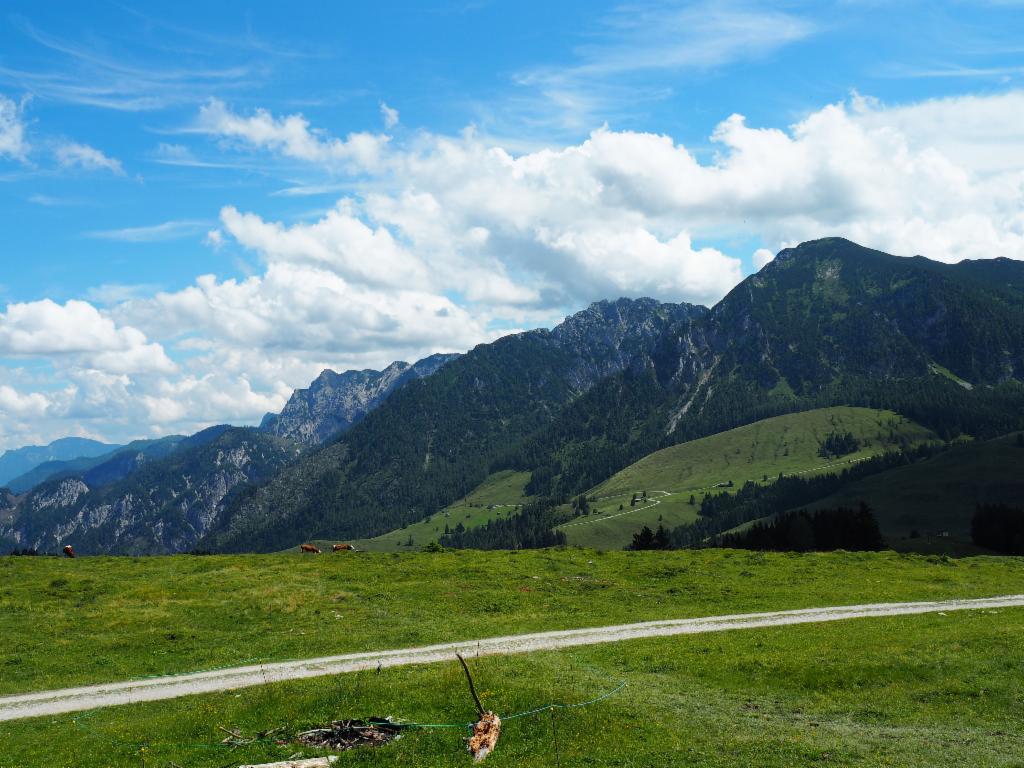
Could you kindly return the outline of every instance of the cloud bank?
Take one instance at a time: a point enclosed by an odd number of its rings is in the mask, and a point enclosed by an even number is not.
[[[884,251],[951,261],[1002,256],[1024,260],[1024,138],[1011,127],[1024,124],[1024,93],[1014,91],[992,96],[966,96],[892,107],[858,96],[819,108],[789,126],[753,126],[742,115],[725,115],[708,137],[713,153],[691,149],[666,135],[599,128],[581,142],[518,154],[467,129],[458,135],[353,133],[339,139],[300,115],[237,111],[215,99],[200,107],[194,127],[232,163],[287,162],[307,174],[293,189],[344,189],[344,195],[323,212],[296,222],[225,201],[205,242],[256,263],[248,277],[202,275],[182,291],[133,293],[104,305],[42,301],[8,306],[0,318],[0,355],[49,361],[60,387],[42,388],[29,370],[0,373],[0,421],[32,425],[1,437],[10,443],[46,428],[52,436],[66,431],[71,418],[98,430],[111,419],[149,426],[154,432],[183,431],[215,421],[253,422],[266,410],[278,410],[293,387],[306,385],[323,367],[361,367],[470,347],[514,329],[549,323],[595,299],[647,295],[670,301],[716,302],[748,272],[769,262],[777,249],[819,236],[842,235]],[[147,227],[122,238],[141,242],[165,231]],[[386,125],[391,122],[390,108],[380,105]]]

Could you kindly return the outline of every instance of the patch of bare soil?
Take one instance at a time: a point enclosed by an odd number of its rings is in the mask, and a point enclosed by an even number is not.
[[[346,719],[332,722],[330,726],[309,730],[297,735],[296,741],[306,746],[343,751],[362,746],[380,747],[400,737],[402,728],[386,718],[371,718],[370,720]]]

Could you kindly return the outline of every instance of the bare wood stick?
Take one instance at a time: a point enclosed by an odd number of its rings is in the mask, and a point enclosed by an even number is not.
[[[471,674],[467,664],[461,654],[456,653],[456,655],[464,670],[468,683],[470,691],[476,705],[478,715],[483,716],[485,711],[477,694]]]
[[[299,733],[297,736],[306,736],[323,733],[332,733],[334,729],[330,728],[318,728]]]

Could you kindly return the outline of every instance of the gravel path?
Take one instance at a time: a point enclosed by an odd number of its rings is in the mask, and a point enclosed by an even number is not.
[[[0,721],[59,714],[117,705],[168,699],[292,680],[347,673],[386,667],[453,661],[456,651],[468,655],[507,655],[634,639],[862,618],[1014,607],[1024,607],[1024,594],[998,597],[927,602],[886,603],[644,622],[632,624],[506,636],[412,648],[349,654],[305,660],[263,664],[172,676],[0,697]]]
[[[576,526],[602,522],[640,511],[652,508],[660,504],[662,500],[672,494],[666,491],[652,491],[651,493],[663,494],[657,499],[648,496],[649,503],[644,506],[634,507],[621,512],[617,512],[613,514],[575,522],[566,523],[555,527],[561,529]],[[613,496],[599,497],[594,501],[599,501],[631,495],[628,493]]]

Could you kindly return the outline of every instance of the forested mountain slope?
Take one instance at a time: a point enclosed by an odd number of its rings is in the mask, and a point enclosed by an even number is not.
[[[893,409],[948,437],[962,432],[995,435],[1017,427],[1023,418],[1024,320],[1020,290],[1024,265],[1016,262],[946,264],[879,253],[840,239],[825,239],[784,251],[759,273],[747,279],[711,310],[642,300],[599,303],[550,331],[527,332],[478,347],[425,380],[410,383],[341,439],[290,467],[264,487],[247,489],[232,502],[205,541],[214,548],[267,550],[310,536],[358,537],[380,533],[424,517],[467,493],[493,470],[532,470],[529,493],[563,499],[596,484],[652,450],[774,415],[839,403]]]
[[[552,420],[570,402],[609,375],[626,369],[640,371],[650,366],[656,344],[668,327],[706,313],[706,308],[683,304],[663,304],[650,299],[599,302],[571,317],[552,330],[537,330],[509,336],[476,348],[440,368],[433,376],[408,383],[339,440],[315,452],[262,488],[251,488],[233,503],[205,541],[209,547],[229,549],[271,549],[296,537],[326,535],[355,538],[375,535],[411,522],[460,498],[480,483],[513,445]]]
[[[256,429],[201,433],[165,459],[119,469],[131,471],[105,486],[80,474],[33,490],[0,523],[0,536],[21,545],[51,547],[65,540],[91,551],[177,551],[194,547],[230,550],[276,550],[307,538],[367,538],[416,522],[465,496],[495,471],[530,472],[527,495],[561,502],[608,479],[617,471],[655,450],[780,414],[839,404],[894,410],[946,438],[965,433],[986,438],[1024,427],[1024,263],[1001,260],[944,265],[924,259],[889,256],[840,239],[825,239],[783,251],[772,263],[740,284],[712,309],[643,299],[598,302],[555,327],[508,336],[451,359],[439,355],[390,373],[326,374],[307,390],[298,390],[282,416],[268,419],[265,426],[314,444],[340,425],[341,434],[299,456],[299,445]]]
[[[525,444],[513,462],[534,469],[531,493],[563,497],[597,484],[622,467],[659,448],[779,414],[833,405],[854,405],[895,410],[949,438],[963,432],[995,437],[1022,425],[1024,400],[1024,295],[1012,286],[1024,284],[1024,263],[1002,260],[993,268],[987,261],[946,265],[920,258],[894,257],[833,237],[786,250],[766,267],[740,284],[703,318],[671,328],[660,342],[652,365],[638,374],[613,376],[588,392]]]

